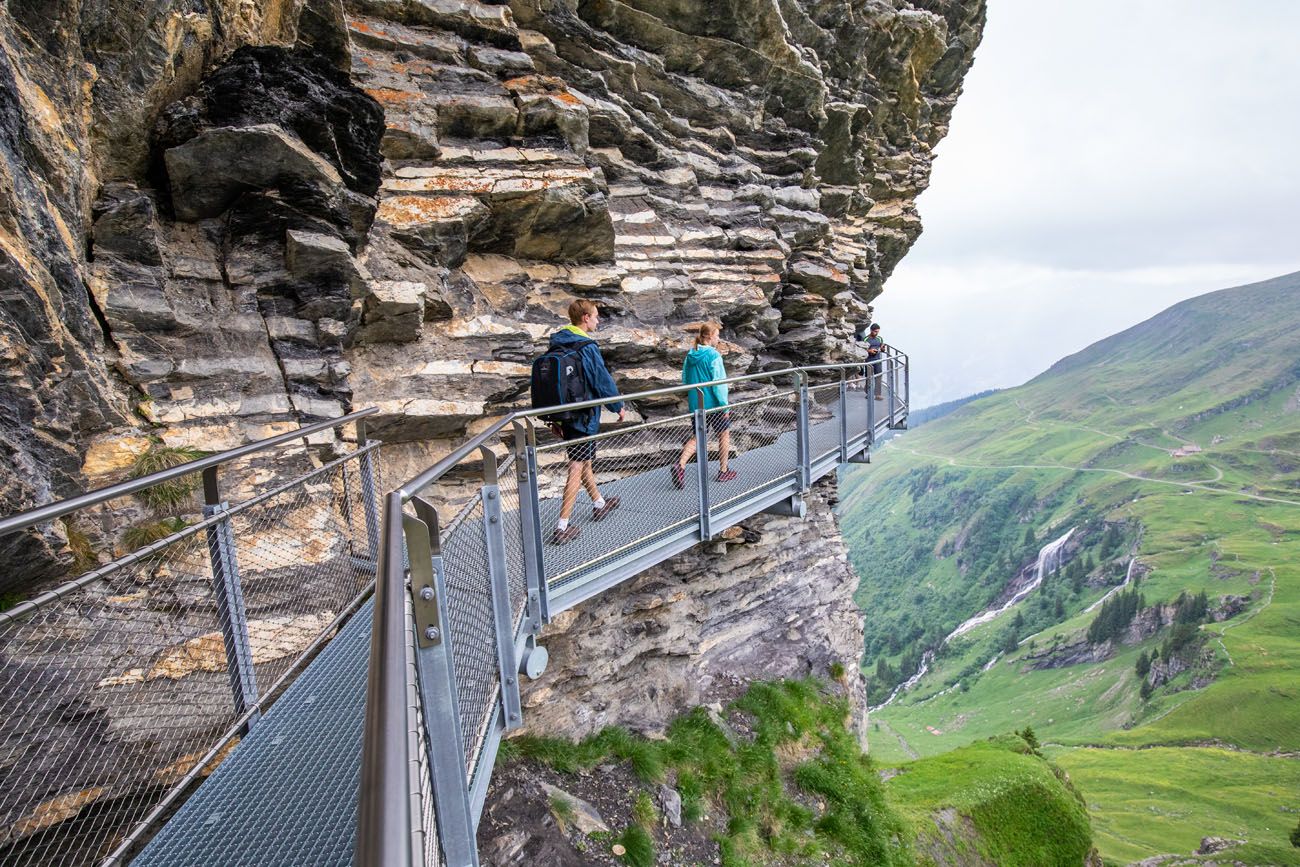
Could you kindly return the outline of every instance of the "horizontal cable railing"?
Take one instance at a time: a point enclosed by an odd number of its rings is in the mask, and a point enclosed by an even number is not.
[[[522,724],[519,676],[539,677],[547,658],[536,637],[549,618],[760,511],[802,515],[802,495],[818,478],[864,453],[884,431],[905,426],[908,404],[908,358],[889,347],[880,361],[790,368],[698,385],[684,385],[567,405],[566,409],[597,408],[608,403],[696,397],[697,408],[566,441],[553,438],[541,417],[557,410],[527,410],[506,416],[385,497],[370,660],[355,864],[477,865],[476,829],[500,739]],[[452,511],[440,515],[457,497],[430,495],[456,467],[475,457],[482,462],[482,485]],[[724,406],[705,406],[704,389],[722,383],[731,387],[731,400]],[[577,533],[555,533],[567,499],[574,501],[567,518]],[[593,479],[573,468],[590,459]]]
[[[366,410],[216,454],[0,520],[0,536],[35,530],[51,537],[50,522],[61,521],[81,560],[79,576],[0,612],[0,863],[16,865],[121,863],[195,785],[215,768],[330,638],[361,607],[373,583],[379,537],[379,443],[364,438]],[[350,423],[358,426],[354,443],[342,443],[332,431]]]

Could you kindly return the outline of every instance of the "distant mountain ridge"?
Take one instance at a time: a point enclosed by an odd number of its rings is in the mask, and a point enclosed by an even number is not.
[[[848,471],[841,486],[841,523],[851,558],[863,580],[857,598],[867,617],[865,669],[874,701],[927,664],[917,684],[872,717],[872,752],[883,762],[930,756],[1029,724],[1083,791],[1106,863],[1130,863],[1168,853],[1189,855],[1206,835],[1246,841],[1217,857],[1245,864],[1300,864],[1300,853],[1285,838],[1296,823],[1300,785],[1300,426],[1300,273],[1194,297],[1063,359],[1024,385],[993,394],[888,442],[868,469]],[[940,648],[939,640],[963,620],[1003,602],[1043,545],[1073,526],[1062,568],[1010,610]]]

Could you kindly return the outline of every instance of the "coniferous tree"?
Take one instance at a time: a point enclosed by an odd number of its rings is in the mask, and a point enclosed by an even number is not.
[[[1003,653],[1012,653],[1018,648],[1018,637],[1014,628],[1008,628],[1003,634],[1000,647]]]
[[[1035,546],[1036,542],[1035,536],[1032,527],[1027,527],[1023,543],[1026,548]]]
[[[1146,651],[1144,649],[1140,654],[1136,662],[1135,669],[1138,677],[1144,679],[1149,672],[1151,665],[1151,661]]]
[[[1289,837],[1291,843],[1293,847],[1300,848],[1300,823],[1298,823],[1295,829],[1292,830]]]
[[[1149,700],[1150,697],[1154,690],[1154,688],[1149,681],[1143,680],[1140,690],[1140,695],[1143,701]]]
[[[1110,524],[1103,535],[1101,546],[1101,557],[1104,559],[1109,559],[1113,557],[1116,549],[1120,543],[1119,534],[1116,525]]]
[[[1065,609],[1063,601],[1060,596],[1056,596],[1053,611],[1054,616],[1059,621],[1065,617]]]

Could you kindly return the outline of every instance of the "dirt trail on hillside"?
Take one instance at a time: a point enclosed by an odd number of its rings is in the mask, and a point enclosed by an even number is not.
[[[959,468],[986,469],[1021,469],[1064,470],[1078,472],[1108,473],[1153,484],[1159,484],[1186,489],[1190,488],[1209,493],[1300,507],[1300,501],[1296,501],[1210,487],[1206,481],[1172,481],[1144,476],[1113,468],[1078,467],[1062,464],[1043,465],[1021,464],[983,464],[963,463],[950,456],[923,452],[900,445],[893,446],[916,456],[946,462],[951,466]]]

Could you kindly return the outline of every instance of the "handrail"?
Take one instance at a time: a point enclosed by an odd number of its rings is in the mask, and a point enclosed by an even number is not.
[[[615,402],[627,402],[684,393],[691,390],[723,385],[729,385],[793,374],[799,376],[806,372],[839,369],[848,370],[860,368],[871,362],[861,361],[790,367],[750,374],[746,374],[702,383],[684,384],[564,404],[563,409],[570,410],[598,407]],[[505,427],[518,420],[534,418],[556,412],[558,407],[518,409],[500,418],[490,426],[399,488],[404,504],[489,441]],[[901,354],[887,346],[887,354]]]
[[[483,454],[486,482],[495,487],[495,456],[489,444],[511,425],[517,425],[517,436],[526,428],[531,446],[532,419],[558,411],[557,406],[509,412],[388,495],[383,520],[382,564],[377,577],[375,619],[373,626],[363,749],[362,789],[354,863],[364,866],[409,864],[413,854],[408,842],[411,817],[408,768],[412,760],[405,728],[411,721],[402,656],[407,631],[413,626],[403,605],[407,593],[420,594],[414,605],[435,597],[429,586],[408,588],[405,564],[401,559],[405,538],[403,507],[414,499],[423,510],[421,517],[404,519],[419,530],[416,539],[429,538],[415,545],[409,556],[435,559],[435,575],[442,569],[436,513],[417,496],[477,451]],[[804,393],[811,372],[867,370],[868,390],[873,380],[891,375],[886,370],[867,367],[874,363],[864,358],[847,362],[791,367],[725,378],[705,383],[677,385],[565,404],[564,409],[596,408],[615,402],[627,402],[669,396],[709,387],[795,376],[797,393]],[[906,364],[906,357],[889,346],[877,361]],[[567,443],[588,441],[627,432],[625,428]],[[464,817],[462,809],[448,829],[454,837]],[[891,385],[890,421],[892,426],[896,385]],[[656,418],[631,427],[659,425],[668,420]],[[436,814],[441,836],[444,818],[439,810]],[[539,612],[529,616],[546,617],[544,601]],[[429,640],[440,641],[436,625]],[[843,395],[845,376],[840,375],[839,386]]]
[[[213,468],[238,458],[277,446],[323,430],[331,429],[377,413],[378,407],[370,407],[338,418],[322,421],[288,432],[166,469],[138,478],[65,499],[0,519],[0,538],[36,525],[57,519],[73,512],[140,491],[156,484]]]
[[[339,458],[240,503],[220,513],[210,515],[167,536],[86,572],[74,579],[53,588],[0,613],[0,626],[16,620],[94,582],[141,561],[155,553],[185,538],[198,534],[238,514],[276,497],[290,489],[321,475],[346,462],[362,457],[380,446],[379,440],[368,444]]]

